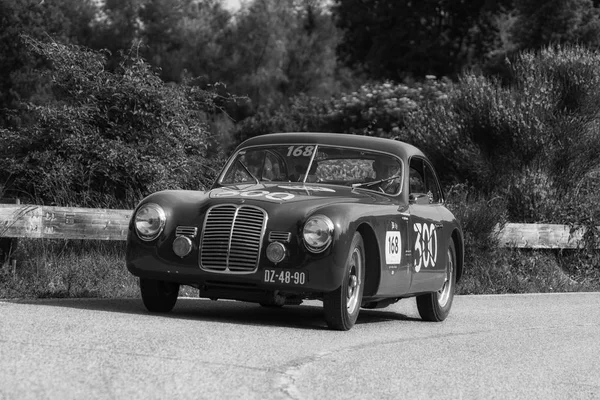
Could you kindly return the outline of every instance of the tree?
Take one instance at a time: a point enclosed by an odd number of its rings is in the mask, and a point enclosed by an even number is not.
[[[428,0],[415,1],[407,0],[336,0],[333,9],[337,24],[343,31],[343,38],[338,48],[338,55],[347,65],[364,70],[371,78],[400,80],[410,77],[423,77],[429,74],[440,76],[455,76],[465,67],[479,62],[494,48],[497,35],[493,17],[505,7],[509,7],[512,1],[508,0],[493,2],[482,0],[462,0],[450,1]]]
[[[139,37],[143,44],[142,53],[151,63],[161,69],[161,77],[166,81],[179,82],[187,76],[205,78],[204,83],[218,80],[223,63],[222,44],[223,38],[227,33],[232,17],[230,13],[223,8],[220,0],[205,0],[201,2],[190,0],[147,0],[140,8],[139,16],[142,27],[139,33]]]
[[[516,20],[511,31],[512,38],[519,50],[528,49],[538,49],[549,44],[581,44],[597,48],[600,44],[600,10],[593,0],[515,0]]]
[[[229,41],[225,42],[225,53],[230,64],[225,79],[235,93],[248,95],[256,107],[267,103],[278,104],[285,103],[291,96],[302,93],[313,95],[329,95],[335,90],[337,69],[334,50],[340,35],[332,22],[325,0],[293,0],[284,2],[273,0],[256,0],[239,12],[232,28]]]
[[[25,50],[18,35],[27,34],[34,38],[52,37],[65,43],[82,42],[90,39],[91,34],[90,25],[97,10],[95,6],[91,0],[69,0],[40,2],[39,0],[0,0],[0,126],[7,124],[9,119],[8,110],[17,108],[19,101],[31,99],[34,95],[43,96],[45,85],[32,70],[42,62],[40,58],[33,55]]]
[[[91,47],[95,49],[106,49],[115,57],[109,58],[110,64],[114,67],[119,64],[116,55],[122,50],[129,49],[138,37],[140,28],[139,9],[143,0],[106,0],[102,6],[100,12],[100,18],[94,21],[94,37]]]

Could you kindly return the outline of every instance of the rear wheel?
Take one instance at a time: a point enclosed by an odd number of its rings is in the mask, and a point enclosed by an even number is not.
[[[449,313],[452,305],[454,295],[456,280],[456,253],[454,244],[451,239],[447,250],[446,265],[446,278],[442,287],[439,291],[418,296],[416,299],[419,313],[423,320],[438,322],[445,320]]]
[[[168,282],[144,278],[140,278],[140,287],[141,295],[144,305],[150,312],[165,313],[172,310],[177,300],[180,285],[177,283]]]
[[[360,233],[356,232],[351,243],[349,255],[345,266],[344,277],[341,286],[332,292],[325,294],[323,301],[324,305],[325,319],[329,328],[337,330],[347,331],[352,328],[356,321],[359,313],[362,300],[364,276],[365,276],[365,255],[363,239]]]

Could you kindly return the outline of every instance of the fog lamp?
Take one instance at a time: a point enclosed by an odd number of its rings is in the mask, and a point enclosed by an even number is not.
[[[282,243],[278,242],[273,242],[268,245],[266,252],[267,258],[272,262],[276,264],[280,262],[285,258],[286,254],[286,248]]]
[[[176,255],[182,258],[186,256],[191,253],[192,247],[192,241],[188,237],[184,236],[179,236],[174,239],[173,245],[173,250]]]

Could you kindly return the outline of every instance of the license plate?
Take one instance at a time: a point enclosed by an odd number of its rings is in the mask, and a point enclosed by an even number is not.
[[[287,270],[265,269],[264,272],[263,281],[266,283],[284,284],[299,285],[303,285],[308,283],[308,274],[304,271]]]

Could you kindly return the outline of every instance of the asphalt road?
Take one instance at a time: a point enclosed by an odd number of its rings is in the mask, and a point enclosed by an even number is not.
[[[571,294],[480,296],[457,296],[449,319],[442,323],[425,323],[418,318],[413,300],[408,299],[382,310],[362,310],[356,326],[349,333],[326,330],[319,302],[312,302],[280,309],[266,309],[253,304],[180,298],[173,312],[165,316],[149,315],[139,300],[76,299],[21,301],[0,301],[0,399],[411,399],[600,399],[600,293]]]

